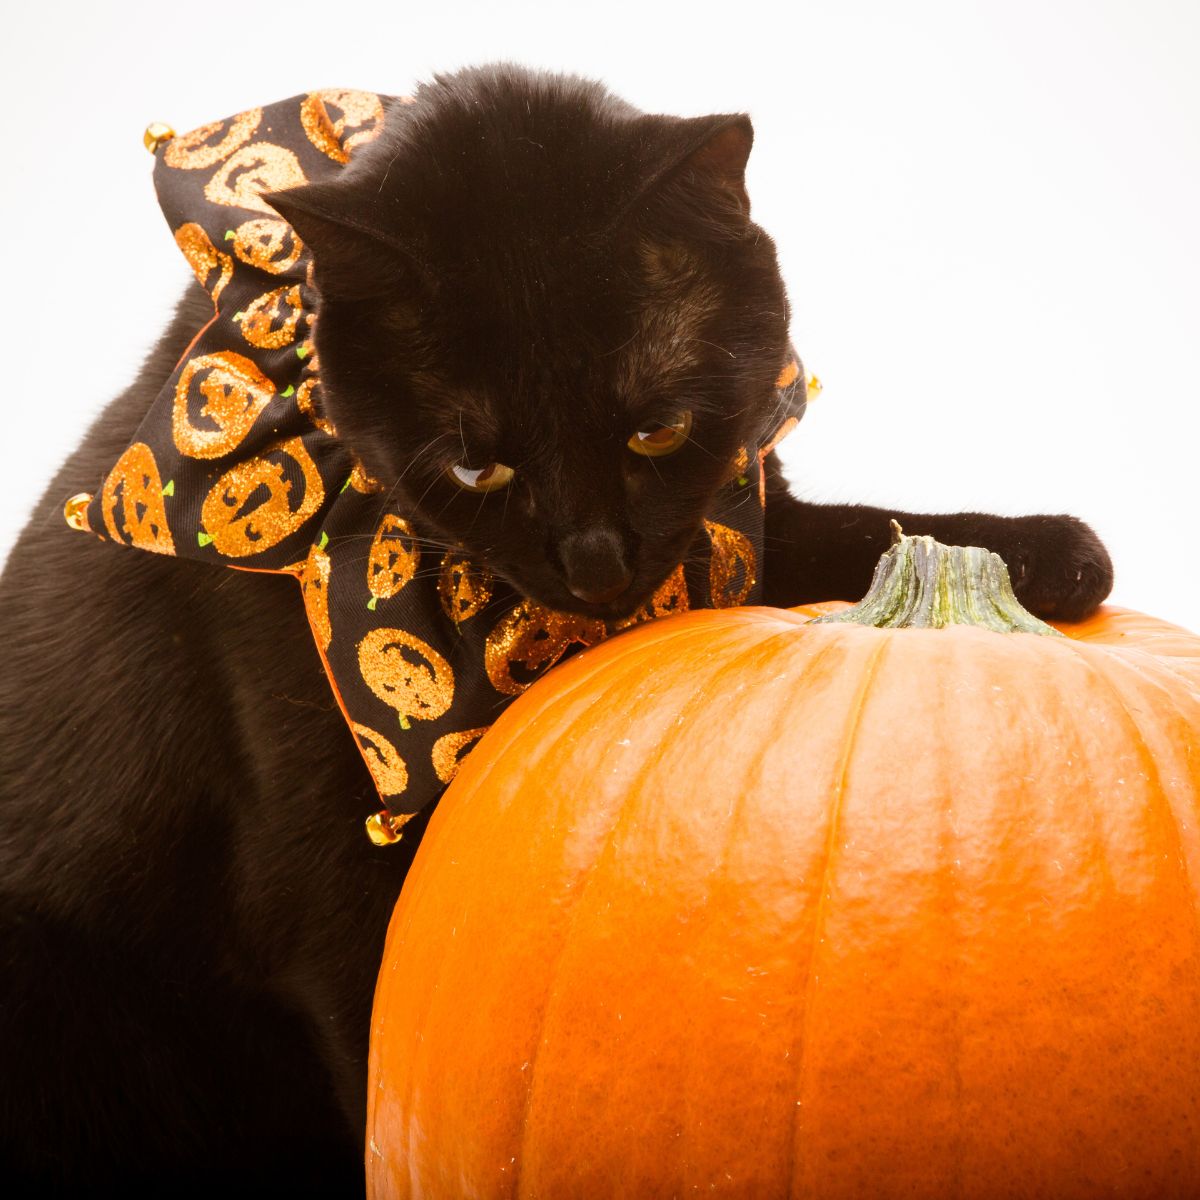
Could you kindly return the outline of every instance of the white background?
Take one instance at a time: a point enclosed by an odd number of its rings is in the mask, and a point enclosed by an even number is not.
[[[1111,548],[1118,576],[1113,600],[1200,630],[1196,470],[1200,428],[1200,137],[1200,4],[1193,0],[832,0],[805,2],[539,4],[454,2],[223,4],[197,0],[179,4],[27,4],[7,14],[0,52],[7,126],[2,162],[4,387],[0,397],[0,546],[7,548],[54,470],[105,402],[131,379],[189,275],[156,206],[141,129],[156,118],[180,130],[325,85],[401,93],[435,72],[497,58],[597,77],[642,109],[670,113],[749,112],[757,130],[747,178],[755,219],[776,238],[793,308],[793,339],[826,391],[782,452],[799,494],[814,501],[863,501],[914,511],[1072,512],[1091,522]]]

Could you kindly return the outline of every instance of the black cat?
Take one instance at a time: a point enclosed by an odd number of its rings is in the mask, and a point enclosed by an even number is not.
[[[429,811],[409,822],[400,843],[381,852],[363,837],[362,815],[378,806],[372,781],[331,693],[292,580],[108,547],[63,525],[62,500],[98,480],[124,449],[213,304],[193,285],[133,385],[104,411],[50,486],[11,554],[0,585],[3,814],[0,836],[0,1179],[41,1193],[156,1189],[169,1196],[238,1182],[266,1194],[361,1195],[368,1019],[384,931]],[[312,251],[321,303],[315,334],[327,407],[342,438],[433,538],[464,546],[518,591],[557,609],[616,617],[631,612],[677,562],[741,445],[771,420],[772,373],[787,351],[788,306],[771,239],[751,219],[742,176],[753,133],[746,117],[647,117],[591,81],[495,64],[435,78],[338,182],[274,197]],[[774,452],[767,463],[764,603],[781,606],[863,594],[896,516],[906,531],[996,549],[1010,565],[1017,595],[1035,614],[1081,619],[1109,593],[1112,564],[1092,530],[1071,516],[914,515],[858,506],[813,506],[790,497]],[[629,424],[670,451],[643,457],[624,449]]]

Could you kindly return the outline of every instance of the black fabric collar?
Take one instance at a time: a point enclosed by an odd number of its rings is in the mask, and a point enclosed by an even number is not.
[[[288,573],[299,581],[305,609],[329,682],[387,808],[367,819],[368,832],[379,845],[396,840],[403,822],[430,803],[454,775],[463,757],[512,699],[558,661],[633,624],[694,608],[757,603],[761,594],[765,455],[804,413],[806,388],[799,358],[790,353],[777,382],[777,427],[767,444],[740,451],[699,544],[637,615],[614,625],[551,610],[516,593],[463,556],[423,541],[408,514],[388,502],[356,463],[321,412],[319,370],[309,334],[315,302],[308,250],[259,193],[334,176],[357,146],[376,136],[391,98],[353,91],[326,91],[297,96],[206,125],[185,135],[152,137],[157,195],[175,241],[215,304],[213,317],[196,335],[128,447],[93,494],[68,501],[68,523],[120,544],[249,570]]]

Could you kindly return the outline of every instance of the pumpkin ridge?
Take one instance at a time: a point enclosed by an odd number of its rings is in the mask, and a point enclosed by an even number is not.
[[[464,820],[472,819],[471,800],[490,774],[511,756],[523,757],[530,766],[528,746],[517,743],[522,739],[492,740],[499,749],[498,755],[486,759],[474,750],[466,757],[455,781],[461,797],[453,808],[438,805],[432,817],[421,848],[442,836],[442,825],[449,831]],[[553,673],[558,671],[556,704],[540,710],[541,721],[554,724],[561,719],[561,704],[633,654],[641,652],[640,639],[632,638],[619,652],[607,649],[603,657],[591,656],[591,670],[582,670],[588,650],[621,645],[618,637],[579,652],[563,664],[554,666],[539,683],[538,691],[544,696]],[[504,725],[513,723],[526,734],[537,727],[538,717],[529,722],[524,715],[525,708],[536,701],[525,701],[528,691],[519,696],[506,708],[492,727],[502,735]],[[688,614],[679,615],[686,627],[660,631],[653,649],[657,655],[665,642],[677,643],[681,638],[706,639],[710,634],[707,622],[687,621]],[[429,858],[418,853],[402,892],[401,902],[405,917],[417,909],[423,882],[422,864]],[[401,1112],[415,1112],[414,1093],[421,1075],[425,1043],[413,1057]],[[422,1027],[438,999],[439,982],[450,957],[448,945],[439,960],[435,978],[427,991],[419,1019]],[[375,1135],[377,1121],[376,1094],[369,1095],[368,1147]],[[393,929],[401,931],[394,918],[385,941],[384,962],[388,961]],[[539,760],[552,751],[557,742],[539,746]],[[417,1195],[422,1191],[410,1174],[410,1194]],[[519,1195],[520,1176],[513,1177],[513,1195]],[[385,1012],[372,1017],[372,1026],[386,1019]],[[563,679],[563,675],[573,668],[578,677]],[[410,1169],[415,1168],[415,1156],[409,1156]],[[533,1067],[541,1039],[534,1047]],[[461,918],[469,910],[462,908],[456,910]],[[529,1089],[532,1096],[533,1077],[531,1072]]]
[[[954,1106],[966,1124],[953,1129],[952,1159],[956,1188],[945,1190],[948,1196],[975,1195],[978,1184],[962,1180],[978,1180],[980,1153],[979,1139],[971,1135],[971,1113],[977,1116],[990,1097],[986,1082],[981,1086],[977,1063],[965,1051],[964,1028],[977,1038],[984,1025],[978,1014],[978,998],[975,992],[978,968],[970,963],[972,940],[980,935],[966,926],[973,916],[958,897],[976,898],[986,884],[977,872],[980,859],[995,861],[1010,833],[1006,828],[1014,823],[995,794],[987,806],[962,803],[961,810],[978,821],[974,838],[979,846],[992,848],[978,851],[964,886],[962,874],[952,871],[944,858],[938,861],[939,880],[953,874],[955,903],[947,918],[953,935],[955,969],[942,984],[944,997],[953,989],[954,1003],[946,999],[943,1006],[953,1038],[953,1051],[945,1057],[954,1088]],[[997,675],[994,660],[980,660],[972,647],[958,647],[952,663],[956,678],[963,678],[961,664],[975,671],[982,683],[1000,685],[1011,694],[1022,695],[1021,681],[1028,682],[1030,691],[1046,689],[1045,707],[1067,709],[1072,698],[1059,673],[1045,671],[1045,646],[1032,638],[1012,636],[990,647],[1004,662],[1006,675]],[[937,758],[949,779],[960,778],[970,773],[973,755],[965,735],[968,727],[959,722],[946,722]],[[1086,845],[1090,861],[1096,859],[1107,898],[1117,893],[1103,850],[1105,840],[1094,805],[1087,806],[1090,840]],[[1085,750],[1078,722],[1069,721],[1066,728],[1070,756],[1084,762]],[[956,834],[947,844],[950,859],[963,843],[963,834]],[[960,798],[952,786],[947,789],[946,814]],[[1027,807],[1014,817],[1018,825],[1029,815]],[[1032,763],[1022,762],[1021,773],[1031,769]],[[952,711],[953,705],[944,704],[944,711]]]
[[[474,777],[482,770],[484,778],[510,755],[528,755],[528,751],[513,742],[498,742],[500,754],[485,765],[481,759],[470,765],[477,757],[474,751],[464,761],[456,779],[463,798],[452,809],[439,805],[435,810],[422,843],[431,842],[440,836],[443,824],[451,828],[464,818],[469,819],[471,797],[478,791],[480,781]],[[417,855],[402,893],[405,919],[415,910],[421,893],[424,873],[420,866],[428,858]],[[610,665],[602,662],[565,685],[566,689],[557,697],[560,701],[568,699]],[[414,1112],[413,1094],[420,1076],[421,1055],[419,1050],[410,1069],[409,1087],[406,1091],[403,1111]],[[434,986],[429,989],[420,1020],[422,1025],[436,1001],[441,969],[449,960],[448,947],[440,959]],[[386,936],[383,962],[389,961],[393,934],[399,938],[409,925],[407,918],[401,926],[394,917]],[[368,1146],[373,1142],[376,1126],[376,1095],[369,1095]],[[523,707],[520,695],[499,717],[495,725],[510,721],[510,712]],[[555,713],[548,708],[541,713],[543,721],[552,721]],[[537,718],[527,724],[521,717],[522,727],[531,729],[537,726]],[[674,640],[689,631],[676,629],[669,640]],[[414,1195],[420,1190],[410,1176],[409,1185]],[[565,665],[584,660],[582,651]],[[613,662],[628,656],[627,646],[624,654],[614,656]],[[543,747],[543,753],[548,753],[551,747]],[[467,911],[458,909],[461,917]],[[372,1025],[377,1021],[373,1014]],[[416,1161],[410,1156],[410,1164]]]
[[[1055,626],[1073,640],[1116,646],[1122,638],[1132,638],[1138,647],[1143,648],[1146,643],[1167,640],[1171,642],[1183,642],[1192,652],[1187,654],[1169,651],[1151,651],[1157,656],[1165,653],[1172,657],[1184,657],[1196,660],[1195,645],[1196,634],[1180,625],[1124,606],[1104,604],[1090,616],[1078,622],[1054,622]]]
[[[1152,753],[1142,729],[1119,688],[1112,680],[1106,668],[1097,664],[1112,660],[1110,655],[1080,653],[1091,676],[1101,680],[1125,719],[1137,749],[1138,757],[1158,807],[1164,813],[1164,827],[1170,829],[1186,890],[1192,897],[1191,914],[1194,934],[1193,945],[1200,947],[1200,914],[1197,907],[1200,902],[1200,892],[1189,870],[1182,832],[1182,822],[1172,802],[1170,789],[1165,786],[1156,758]],[[1135,673],[1144,682],[1165,693],[1165,698],[1175,710],[1181,724],[1186,726],[1189,722],[1171,694],[1134,668]],[[1193,829],[1200,818],[1200,807],[1197,803],[1197,787],[1194,775],[1191,782]]]
[[[1152,752],[1139,721],[1134,715],[1120,688],[1111,676],[1109,666],[1114,658],[1125,663],[1142,682],[1163,693],[1182,726],[1195,728],[1178,704],[1178,698],[1158,681],[1146,676],[1125,654],[1115,656],[1103,651],[1085,651],[1081,642],[1074,647],[1093,678],[1101,680],[1115,703],[1117,710],[1123,714],[1135,745],[1142,770],[1146,773],[1151,806],[1163,813],[1163,828],[1168,831],[1174,847],[1184,891],[1192,899],[1189,908],[1192,928],[1191,957],[1195,959],[1200,949],[1200,894],[1189,866],[1183,835],[1185,825],[1174,807],[1174,789],[1165,787],[1158,761]],[[1200,814],[1198,772],[1191,762],[1191,756],[1185,752],[1191,770],[1184,773],[1192,801],[1192,829],[1196,828]],[[1194,1140],[1190,1175],[1194,1175],[1200,1160],[1200,1151]],[[1200,1105],[1193,1103],[1193,1120]]]
[[[530,1122],[538,1079],[538,1069],[545,1041],[545,1033],[558,993],[556,985],[564,961],[571,948],[571,942],[588,889],[615,845],[617,837],[634,814],[641,811],[626,799],[617,812],[617,818],[603,837],[603,842],[586,870],[585,877],[573,891],[570,913],[552,966],[546,969],[546,998],[538,1021],[539,1035],[530,1059],[529,1080],[520,1129],[520,1147],[512,1180],[513,1196],[522,1198],[523,1170],[525,1162],[534,1160],[527,1144],[530,1138]],[[794,626],[789,622],[788,627],[742,645],[734,658],[714,656],[713,660],[716,670],[704,678],[709,684],[718,676],[742,670],[744,658],[759,651],[765,644],[784,637],[794,638],[803,621]],[[673,715],[679,718],[695,707],[704,707],[707,702],[705,690],[698,688]],[[711,645],[710,621],[706,619],[693,622],[707,645]],[[646,758],[646,770],[660,758],[665,746],[656,747],[654,758]],[[722,610],[697,610],[701,612],[717,612]],[[655,652],[661,643],[656,639]]]
[[[601,864],[612,847],[619,832],[634,806],[626,802],[617,809],[616,819],[603,836],[603,843],[588,866],[584,877],[573,892],[570,914],[566,921],[561,940],[556,950],[553,964],[545,973],[548,981],[544,993],[545,997],[538,1022],[538,1036],[530,1058],[529,1079],[519,1130],[520,1147],[512,1180],[513,1196],[520,1200],[523,1195],[524,1169],[530,1136],[530,1121],[538,1079],[538,1071],[545,1042],[545,1029],[554,1003],[558,978],[565,958],[570,948],[571,936],[578,920],[581,903]]]
[[[801,1001],[799,1007],[799,1035],[792,1038],[792,1048],[797,1054],[796,1086],[792,1089],[797,1099],[804,1094],[804,1079],[809,1063],[809,1057],[804,1051],[811,1043],[810,1021],[812,1008],[810,997],[813,965],[825,915],[828,885],[850,758],[866,704],[868,693],[891,639],[884,637],[862,671],[857,696],[847,722],[842,759],[837,771],[837,789],[829,819],[829,828],[809,951],[801,971]],[[785,1169],[788,1200],[797,1197],[795,1184],[803,1111],[802,1104],[796,1103],[792,1123],[792,1133]]]
[[[943,882],[943,893],[946,897],[946,942],[954,946],[954,957],[960,968],[959,972],[950,974],[958,1002],[949,1006],[949,1022],[953,1048],[947,1059],[953,1087],[953,1105],[959,1112],[964,1107],[964,1092],[962,1065],[964,1039],[962,1017],[962,987],[954,982],[962,977],[961,969],[966,957],[964,951],[967,939],[963,931],[960,915],[962,907],[960,899],[961,887],[956,876],[950,868],[954,851],[953,843],[946,837],[943,862],[939,864],[939,877]],[[953,1138],[952,1179],[946,1194],[957,1198],[964,1195],[963,1182],[966,1151],[966,1140],[960,1129]],[[943,832],[950,823],[950,814],[954,797],[949,791],[943,811]]]
[[[1171,661],[1182,656],[1156,654],[1149,650],[1138,647],[1130,647],[1101,643],[1080,641],[1079,645],[1101,646],[1111,655],[1125,662],[1142,677],[1150,681],[1153,677],[1145,672],[1144,668],[1137,665],[1147,658],[1156,670],[1161,670],[1188,687],[1196,701],[1200,703],[1200,679],[1174,666]]]
[[[742,787],[735,810],[728,823],[727,833],[720,857],[713,871],[716,878],[724,878],[737,825],[744,812],[747,797],[761,795],[760,790],[748,775],[742,782]],[[795,678],[802,679],[816,666],[830,656],[835,649],[844,648],[844,642],[831,637],[811,652],[796,672]],[[788,707],[780,705],[766,739],[768,745],[773,743],[786,733],[794,718]],[[691,1094],[689,1072],[682,1087],[685,1116],[683,1124],[685,1131],[693,1127],[690,1117],[692,1110],[688,1100]],[[755,643],[753,649],[762,648],[782,635],[795,635],[795,630],[787,630]],[[760,759],[753,765],[759,779],[764,772],[764,761]],[[686,1140],[682,1148],[685,1164],[688,1148]],[[688,1181],[685,1174],[684,1185]]]
[[[947,1004],[952,1047],[947,1059],[953,1090],[953,1107],[961,1113],[964,1102],[962,1063],[964,1042],[962,1016],[964,990],[962,984],[968,938],[962,917],[962,885],[960,876],[954,869],[955,839],[945,834],[954,830],[953,813],[957,798],[954,787],[943,787],[944,799],[940,815],[940,832],[944,852],[938,863],[939,898],[944,900],[945,921],[943,927],[946,946],[953,946],[952,955],[957,969],[949,973],[947,987],[954,992],[954,1002]],[[958,1198],[964,1195],[963,1180],[967,1149],[966,1139],[959,1129],[952,1141],[951,1178],[947,1180],[946,1196]],[[939,690],[938,723],[949,707],[946,693]],[[945,758],[939,758],[940,783],[953,773]]]
[[[1094,838],[1093,849],[1106,889],[1103,895],[1104,902],[1115,902],[1119,894],[1118,884],[1109,865],[1108,840],[1101,822],[1097,805],[1093,796],[1088,808],[1091,819],[1091,830]],[[1081,762],[1085,761],[1082,740],[1078,734],[1078,724],[1074,720],[1071,724],[1075,735],[1073,745],[1075,754]],[[1057,685],[1054,698],[1056,702],[1069,702],[1069,698],[1064,693],[1068,690]],[[1083,658],[1086,664],[1088,652],[1074,648],[1078,657]]]
[[[642,651],[636,638],[622,645],[618,636],[579,651],[565,662],[554,664],[538,682],[542,684],[555,672],[559,673],[555,681],[559,691],[555,698],[558,703],[566,702],[582,687],[592,682],[602,673],[613,669],[630,655]],[[528,689],[508,704],[491,728],[503,730],[509,723],[525,731],[536,727],[537,717],[531,725],[525,721],[524,710],[531,702],[524,699],[529,693]],[[684,637],[707,637],[707,629],[689,621],[685,627],[664,631],[656,641],[655,652],[666,642],[675,642]],[[528,750],[514,751],[508,746],[498,756],[489,762],[488,770],[498,767],[510,751],[528,756]],[[588,657],[588,653],[603,647],[620,647],[622,651],[606,650],[604,658]],[[463,775],[476,755],[474,749],[463,762],[459,775]],[[554,722],[553,711],[546,709],[540,714],[543,721]],[[566,678],[567,673],[573,671],[580,676],[574,679]],[[475,786],[472,776],[467,775],[472,791]],[[591,669],[585,672],[581,669],[586,662]],[[544,694],[547,689],[539,686],[538,691]],[[679,614],[684,619],[691,614]],[[621,633],[633,633],[632,629]],[[661,626],[663,617],[657,623]]]

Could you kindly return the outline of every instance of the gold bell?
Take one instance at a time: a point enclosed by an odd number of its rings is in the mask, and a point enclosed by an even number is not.
[[[93,498],[91,494],[85,492],[81,492],[70,497],[65,503],[63,511],[65,521],[71,529],[84,532],[90,532],[90,528],[87,518],[87,508]]]
[[[400,840],[402,826],[415,814],[394,814],[385,809],[370,815],[365,822],[366,832],[372,843],[377,846],[391,845]]]
[[[164,143],[175,137],[175,130],[170,126],[161,122],[151,122],[145,129],[143,137],[144,145],[153,154]]]
[[[816,399],[820,394],[822,390],[822,385],[819,378],[806,370],[805,380],[806,390],[806,400],[810,402]]]

